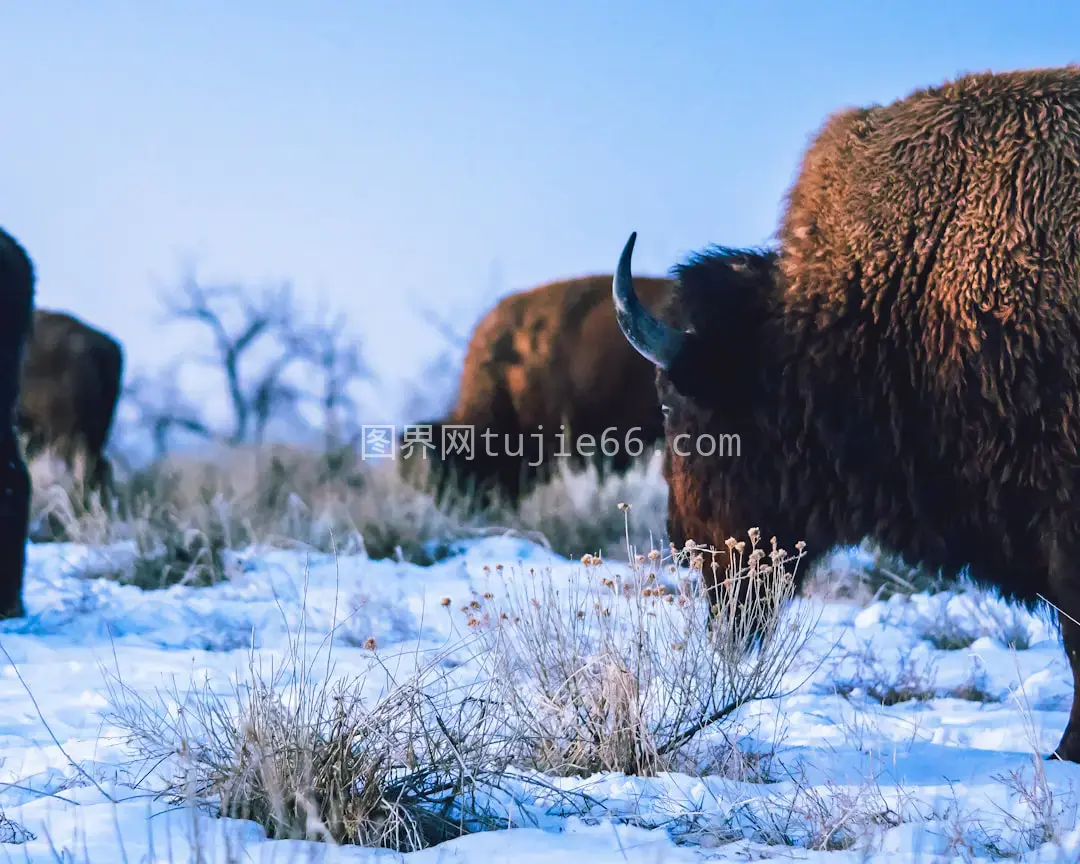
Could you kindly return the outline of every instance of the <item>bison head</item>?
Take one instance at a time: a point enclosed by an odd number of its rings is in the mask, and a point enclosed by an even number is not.
[[[721,548],[726,539],[757,526],[769,531],[772,526],[743,521],[757,518],[771,490],[751,481],[751,464],[769,445],[760,434],[772,412],[776,347],[785,344],[769,332],[782,318],[770,313],[780,283],[773,253],[715,248],[676,268],[677,282],[661,320],[651,315],[636,298],[631,271],[631,256],[637,234],[632,234],[624,248],[612,283],[617,323],[630,344],[657,367],[657,390],[664,411],[665,439],[664,473],[669,486],[667,531],[671,541],[680,547],[688,540]],[[718,451],[717,443],[738,437],[740,453]],[[713,575],[705,569],[706,588],[713,591]]]
[[[636,296],[630,267],[637,232],[631,234],[622,252],[613,281],[613,299],[619,326],[630,345],[658,368],[658,385],[670,436],[672,417],[682,414],[698,415],[693,425],[709,424],[708,414],[725,426],[738,425],[737,415],[750,408],[751,384],[764,370],[758,359],[763,346],[763,327],[769,319],[769,309],[777,289],[776,254],[771,252],[714,248],[677,267],[675,290],[664,316],[679,326],[657,319],[646,310]]]

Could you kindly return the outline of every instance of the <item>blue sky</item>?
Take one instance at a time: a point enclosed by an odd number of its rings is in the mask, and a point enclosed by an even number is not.
[[[123,340],[131,369],[159,367],[186,344],[157,327],[157,288],[175,281],[188,261],[205,277],[258,283],[288,278],[307,302],[325,299],[347,312],[382,380],[390,415],[402,392],[396,381],[416,374],[439,345],[413,314],[427,305],[471,324],[497,292],[503,293],[562,276],[612,269],[629,231],[639,231],[635,272],[663,272],[687,252],[712,242],[734,245],[768,242],[801,150],[827,113],[847,105],[887,101],[963,72],[1080,62],[1080,6],[1074,3],[934,2],[771,3],[458,0],[300,2],[183,0],[64,2],[1,0],[0,79],[4,82],[0,152],[0,222],[26,244],[39,270],[39,305],[71,310]]]

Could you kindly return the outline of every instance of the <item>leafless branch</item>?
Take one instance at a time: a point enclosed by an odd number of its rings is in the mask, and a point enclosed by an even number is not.
[[[358,411],[351,389],[355,383],[372,375],[362,356],[359,343],[347,337],[345,316],[320,312],[309,321],[303,321],[294,302],[291,288],[287,283],[258,293],[239,285],[206,285],[190,274],[173,290],[163,295],[163,323],[192,325],[209,337],[209,352],[188,351],[178,362],[208,366],[220,373],[230,416],[223,431],[212,428],[201,411],[182,398],[175,368],[157,381],[141,376],[129,390],[129,398],[154,441],[155,452],[160,456],[168,449],[171,431],[180,430],[232,445],[265,442],[271,422],[305,402],[320,406],[327,445],[342,442]]]

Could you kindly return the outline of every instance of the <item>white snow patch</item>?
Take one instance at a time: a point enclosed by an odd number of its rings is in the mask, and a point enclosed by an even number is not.
[[[874,861],[993,860],[1005,851],[1024,852],[1030,860],[1075,860],[1080,851],[1075,789],[1080,783],[1080,766],[1032,760],[1031,746],[1046,754],[1058,742],[1072,699],[1071,675],[1056,635],[1040,615],[963,592],[890,599],[862,610],[840,603],[822,605],[819,627],[792,681],[811,680],[782,700],[746,707],[740,718],[752,742],[764,750],[778,740],[777,782],[757,784],[671,774],[647,779],[613,774],[549,780],[554,788],[587,791],[607,811],[593,818],[553,816],[540,827],[472,835],[405,857],[411,862],[612,862],[749,861],[778,857],[807,861]],[[257,663],[281,662],[299,632],[316,647],[338,623],[334,675],[357,675],[372,663],[362,644],[371,637],[385,654],[443,645],[451,636],[450,614],[491,583],[485,566],[552,568],[556,579],[569,575],[571,563],[525,541],[496,537],[466,544],[461,554],[430,567],[275,550],[232,556],[233,579],[213,587],[149,591],[79,576],[104,555],[123,557],[124,546],[103,550],[70,545],[31,546],[25,595],[28,618],[0,623],[0,642],[18,671],[0,655],[0,804],[6,818],[34,836],[0,825],[0,846],[11,861],[187,861],[198,846],[204,861],[402,861],[394,852],[267,839],[259,826],[167,804],[136,788],[128,749],[118,731],[104,726],[106,668],[119,674],[127,687],[147,696],[172,687],[182,695],[200,679],[224,684],[245,677],[252,649]],[[766,836],[782,822],[794,842],[824,842],[805,805],[808,799],[882,814],[869,853],[778,847]],[[890,672],[905,661],[928,673],[926,699],[884,706],[855,689],[845,697],[836,684],[859,674],[859,651]],[[944,614],[974,637],[966,647],[940,651],[925,638],[926,622]],[[1040,831],[1039,816],[1015,792],[1025,785],[1054,793],[1042,812],[1053,816],[1053,843]],[[1014,651],[1000,639],[1002,619],[1030,645]],[[992,702],[959,698],[961,689],[975,681]],[[855,550],[847,550],[849,567],[865,565]],[[1045,770],[1045,786],[1032,785],[1035,768]],[[532,805],[553,804],[532,793]]]

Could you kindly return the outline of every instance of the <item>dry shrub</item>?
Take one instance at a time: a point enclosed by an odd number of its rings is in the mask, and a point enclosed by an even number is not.
[[[911,654],[901,655],[896,666],[890,666],[881,660],[870,641],[865,640],[858,649],[841,653],[834,662],[833,672],[829,684],[819,688],[825,692],[835,693],[845,698],[864,697],[886,706],[890,706],[911,701],[925,702],[933,699],[936,694],[936,663],[933,657],[927,657],[921,663]],[[839,675],[839,667],[845,664],[853,665],[853,671],[847,675]]]
[[[494,680],[499,681],[524,748],[524,766],[549,773],[586,776],[603,770],[650,776],[693,758],[688,746],[703,729],[719,728],[747,703],[776,696],[782,681],[815,624],[804,605],[792,606],[794,568],[801,557],[789,558],[776,545],[768,556],[755,544],[748,555],[729,546],[730,556],[713,626],[707,626],[707,601],[700,587],[701,554],[695,549],[689,572],[682,570],[686,555],[680,552],[667,566],[656,549],[645,556],[630,555],[632,575],[628,580],[606,568],[601,558],[586,555],[564,585],[555,585],[551,573],[515,572],[503,580],[501,597],[485,596],[464,607],[468,625],[482,635]],[[759,587],[752,603],[739,603],[738,584],[749,579]],[[683,575],[674,586],[663,583],[663,574]]]
[[[207,683],[194,683],[186,697],[173,690],[148,699],[124,685],[117,671],[110,679],[111,722],[126,731],[138,757],[165,779],[157,794],[175,802],[213,805],[220,816],[257,821],[275,839],[300,839],[414,851],[469,833],[529,823],[529,812],[500,788],[514,748],[502,732],[505,722],[484,681],[452,682],[443,669],[450,652],[441,651],[399,681],[384,662],[375,661],[367,674],[386,675],[388,682],[384,695],[372,702],[363,697],[366,674],[330,683],[330,658],[303,661],[299,637],[286,663],[268,674],[251,661],[247,683],[235,686],[229,697],[216,694]]]

